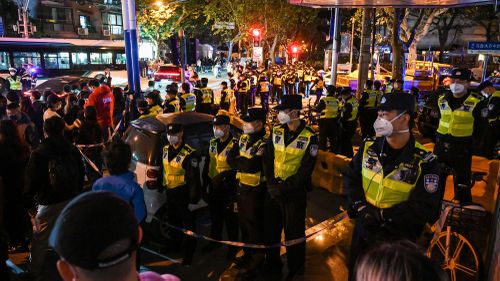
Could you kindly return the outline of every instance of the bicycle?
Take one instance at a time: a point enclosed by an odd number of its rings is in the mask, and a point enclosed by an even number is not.
[[[440,219],[436,222],[434,236],[427,250],[428,257],[439,264],[448,274],[451,281],[466,280],[480,280],[482,272],[482,260],[477,251],[477,245],[473,245],[470,240],[475,240],[475,235],[480,235],[483,241],[487,241],[484,237],[484,233],[488,233],[488,224],[489,214],[482,206],[473,204],[468,205],[464,205],[460,203],[443,200],[442,205]],[[485,173],[473,173],[472,187],[478,181],[484,181],[483,177],[487,174]]]

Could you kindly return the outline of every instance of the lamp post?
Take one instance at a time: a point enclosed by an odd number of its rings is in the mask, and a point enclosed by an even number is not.
[[[122,10],[124,26],[124,38],[125,42],[126,62],[127,74],[129,89],[134,91],[136,96],[140,96],[141,92],[138,52],[137,31],[136,11],[135,6],[135,0],[122,0]]]

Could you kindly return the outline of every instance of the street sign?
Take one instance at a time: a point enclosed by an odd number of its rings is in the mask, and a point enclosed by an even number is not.
[[[252,57],[253,61],[257,62],[260,66],[263,62],[263,47],[253,47]]]
[[[213,27],[216,29],[235,29],[235,23],[233,22],[216,22]]]
[[[0,15],[0,36],[3,37],[4,35],[4,28],[3,19]]]
[[[492,55],[496,55],[500,54],[500,42],[469,42],[468,45],[468,53],[471,54],[479,54]]]

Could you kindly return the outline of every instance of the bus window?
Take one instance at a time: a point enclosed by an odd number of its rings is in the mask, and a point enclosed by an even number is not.
[[[88,58],[87,53],[83,53],[82,52],[78,53],[71,53],[72,59],[73,64],[78,65],[87,65],[88,63]]]
[[[40,66],[40,54],[37,52],[13,52],[14,62],[14,66],[18,68],[22,67],[23,62],[24,63],[31,63],[35,66]]]
[[[104,53],[102,54],[102,58],[103,64],[110,64],[114,63],[112,61],[112,53],[110,52],[108,53]]]
[[[69,53],[65,52],[60,52],[62,53],[46,53],[44,54],[45,64],[45,68],[48,69],[68,69],[70,68],[69,61]]]
[[[116,56],[116,62],[114,63],[119,64],[125,64],[126,62],[126,58],[125,54],[121,53],[117,53]]]
[[[8,52],[0,52],[0,70],[7,70],[10,66],[9,61],[9,57]]]

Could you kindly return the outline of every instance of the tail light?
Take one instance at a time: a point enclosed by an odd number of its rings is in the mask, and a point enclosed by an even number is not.
[[[151,178],[156,179],[158,175],[158,170],[152,169],[148,169],[146,172],[146,174],[147,178]]]

